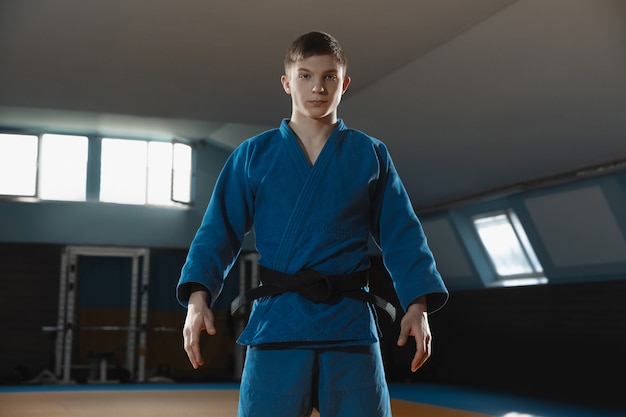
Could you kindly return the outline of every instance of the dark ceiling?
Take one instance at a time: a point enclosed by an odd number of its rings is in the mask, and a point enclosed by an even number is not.
[[[336,36],[348,52],[352,85],[344,97],[339,114],[348,125],[376,136],[388,145],[416,208],[423,208],[583,168],[626,159],[626,0],[443,0],[329,1],[87,0],[1,0],[0,5],[0,126],[98,130],[108,134],[143,133],[180,136],[194,140],[204,140],[230,148],[262,129],[273,127],[290,114],[290,102],[279,84],[284,50],[294,37],[311,30],[324,30]]]

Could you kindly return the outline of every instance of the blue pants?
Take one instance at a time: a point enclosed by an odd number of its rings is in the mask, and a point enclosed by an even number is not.
[[[320,411],[321,417],[391,417],[390,402],[379,345],[368,345],[316,348],[285,348],[254,346],[248,347],[241,384],[238,417],[309,417],[314,407]]]

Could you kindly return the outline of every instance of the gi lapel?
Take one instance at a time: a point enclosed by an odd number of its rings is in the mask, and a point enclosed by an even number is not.
[[[302,233],[301,226],[308,212],[312,208],[314,199],[320,188],[324,186],[324,180],[330,164],[337,149],[339,140],[345,132],[345,126],[341,120],[328,139],[315,163],[311,166],[298,140],[285,122],[281,126],[281,130],[285,136],[289,153],[297,162],[299,174],[306,178],[303,186],[289,219],[277,253],[275,269],[287,273],[296,273],[303,266],[299,265],[290,265],[296,241]]]

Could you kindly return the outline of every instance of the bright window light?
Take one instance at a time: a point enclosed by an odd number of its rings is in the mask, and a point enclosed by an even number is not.
[[[37,189],[36,183],[37,179],[38,137],[33,135],[4,134],[0,134],[0,195],[23,196],[35,196]]]
[[[148,191],[147,196],[148,200],[148,204],[163,205],[171,204],[171,196],[172,154],[172,144],[164,142],[149,142],[148,151],[148,183],[147,181]]]
[[[543,270],[515,213],[511,211],[505,211],[486,216],[477,217],[473,219],[473,223],[484,246],[493,264],[497,275],[501,278],[543,277]],[[526,283],[523,279],[520,283]]]
[[[74,201],[86,201],[86,188],[88,153],[88,138],[83,136],[76,136],[44,134],[41,141],[40,169],[39,174],[40,181],[39,196],[43,199]]]
[[[171,199],[178,202],[185,203],[191,203],[191,189],[192,167],[192,151],[190,146],[182,143],[174,143],[173,148],[172,195]]]
[[[102,142],[101,173],[100,200],[106,202],[134,204],[173,205],[177,202],[190,203],[191,173],[191,148],[184,144],[163,142],[104,138]]]
[[[103,138],[101,149],[101,166],[100,201],[106,202],[132,204],[146,204],[147,160],[147,141],[114,139]]]

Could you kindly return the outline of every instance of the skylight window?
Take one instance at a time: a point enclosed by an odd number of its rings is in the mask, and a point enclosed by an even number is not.
[[[514,212],[510,210],[474,218],[473,222],[482,243],[491,261],[498,279],[503,280],[510,280],[515,279],[519,284],[542,283],[547,281],[543,275],[543,270],[522,226]]]

